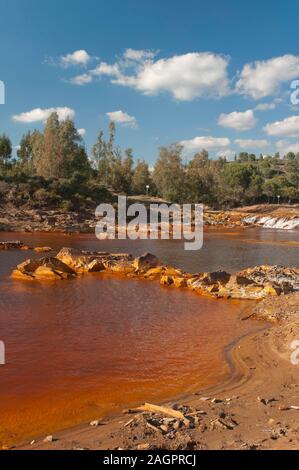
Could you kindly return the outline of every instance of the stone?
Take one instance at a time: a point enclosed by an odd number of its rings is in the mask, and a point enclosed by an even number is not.
[[[38,247],[40,246],[34,248],[34,250],[35,252],[40,253],[44,253],[53,251],[51,247]]]
[[[4,242],[0,242],[0,251],[9,250],[28,250],[32,248],[20,241],[2,241]]]
[[[14,270],[11,277],[15,279],[26,279],[31,280],[35,279],[40,280],[55,280],[68,279],[75,276],[76,274],[71,268],[58,259],[49,257],[46,257],[39,260],[33,259],[29,259],[22,263],[17,266],[17,269]]]
[[[149,269],[149,270],[145,272],[144,277],[145,278],[152,278],[150,279],[160,278],[160,276],[165,272],[165,268],[164,266],[160,266],[158,267]]]
[[[160,265],[158,258],[150,253],[145,253],[145,254],[139,257],[134,260],[134,268],[139,271],[145,272],[149,270],[150,269],[155,268]]]
[[[164,275],[162,276],[161,276],[160,280],[160,284],[166,286],[170,286],[174,284],[174,280],[173,280],[172,276]]]
[[[100,425],[100,421],[98,420],[93,420],[95,421],[91,421],[90,424],[91,427],[98,427]]]
[[[104,266],[106,270],[115,273],[124,275],[132,273],[136,270],[134,266],[131,262],[125,260],[115,261],[111,261],[109,260],[104,262]]]
[[[187,280],[185,278],[181,277],[174,277],[173,279],[173,283],[175,287],[179,288],[183,288],[187,287]]]
[[[224,271],[216,271],[218,272],[204,273],[204,274],[201,280],[202,283],[205,284],[210,285],[218,283],[225,285],[229,282],[231,275],[228,273]]]
[[[103,260],[108,253],[97,253],[89,252],[72,248],[68,248],[62,248],[56,256],[56,258],[71,268],[77,273],[91,272],[96,272],[104,270]]]

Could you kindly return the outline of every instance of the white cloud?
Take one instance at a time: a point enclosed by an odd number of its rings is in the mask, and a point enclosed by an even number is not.
[[[187,54],[175,56],[167,59],[162,59],[155,61],[147,61],[138,68],[137,73],[133,76],[124,76],[118,77],[112,82],[120,85],[132,87],[147,95],[153,95],[163,92],[168,92],[172,94],[175,99],[185,101],[191,100],[198,97],[205,96],[212,96],[219,97],[228,94],[228,83],[227,70],[228,60],[222,56],[210,53],[187,53]]]
[[[285,140],[281,140],[276,143],[276,147],[277,149],[280,153],[283,156],[290,152],[297,153],[299,153],[299,142],[295,143],[290,143],[289,141]]]
[[[258,104],[255,108],[255,110],[260,111],[272,110],[276,108],[276,104],[274,102],[272,103],[262,103]]]
[[[238,82],[237,80],[236,88],[239,93],[247,95],[254,99],[258,99],[275,94],[279,91],[281,84],[289,81],[299,76],[299,56],[289,55],[282,56],[263,61],[258,61],[251,63],[245,65],[242,70]]]
[[[223,113],[219,116],[218,123],[220,126],[230,128],[240,131],[244,131],[252,129],[256,124],[256,120],[253,111],[250,109],[244,112],[239,112],[235,111],[228,114]]]
[[[269,142],[266,140],[245,139],[237,139],[234,141],[240,148],[244,149],[259,148],[263,148],[269,145]]]
[[[81,49],[83,50],[78,50],[64,56],[60,56],[60,63],[63,67],[76,66],[85,66],[90,62],[92,58],[87,52],[88,51]]]
[[[155,54],[153,51],[147,50],[137,50],[130,48],[126,49],[122,57],[126,60],[138,62],[154,58]]]
[[[231,144],[230,139],[225,137],[223,138],[219,137],[205,136],[198,136],[189,140],[184,140],[179,143],[184,147],[185,151],[190,152],[195,151],[199,151],[203,149],[210,150],[214,150],[225,149]]]
[[[84,74],[78,75],[70,79],[70,82],[75,85],[84,85],[91,82],[92,81],[92,77],[90,74],[86,73]]]
[[[107,112],[106,114],[111,121],[125,125],[131,126],[132,127],[136,127],[137,123],[135,116],[131,116],[125,112],[118,110],[119,111]]]
[[[189,53],[161,59],[154,61],[155,54],[151,51],[144,51],[140,50],[126,49],[121,59],[113,64],[101,63],[94,69],[88,72],[89,76],[99,77],[103,75],[111,77],[111,83],[119,85],[133,88],[147,95],[154,95],[163,92],[169,92],[175,99],[185,101],[191,100],[200,97],[221,97],[229,94],[229,81],[227,73],[228,58],[223,56],[207,52]]]
[[[45,121],[53,112],[57,112],[59,120],[64,120],[67,118],[73,119],[75,115],[75,111],[70,108],[66,107],[58,107],[54,108],[45,108],[47,109],[37,108],[33,109],[27,112],[24,112],[13,116],[13,120],[17,122],[26,123],[32,123],[41,121]]]
[[[220,150],[217,154],[218,157],[224,157],[228,160],[230,160],[234,158],[236,154],[236,152],[230,149],[225,149],[227,150]]]
[[[80,128],[77,130],[79,135],[82,137],[84,137],[86,133],[86,129],[82,128]]]
[[[281,121],[277,121],[272,123],[268,123],[264,128],[264,130],[268,135],[275,136],[283,136],[294,137],[299,136],[299,116],[291,116]]]
[[[92,75],[99,76],[103,75],[112,76],[114,77],[121,76],[121,73],[118,65],[116,64],[108,64],[105,62],[101,62],[96,68],[90,71],[91,76]]]

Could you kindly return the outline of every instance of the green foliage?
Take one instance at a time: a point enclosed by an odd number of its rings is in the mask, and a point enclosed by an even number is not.
[[[148,188],[148,192],[152,192],[153,190],[149,168],[147,163],[143,160],[138,160],[135,168],[133,173],[132,182],[132,192],[137,195],[144,194],[147,192],[147,188]]]
[[[183,201],[185,197],[185,184],[184,186],[185,175],[182,160],[182,147],[178,145],[173,145],[169,147],[163,147],[160,149],[160,153],[155,165],[152,178],[159,194],[168,201],[177,202]]]
[[[207,151],[203,150],[184,162],[182,156],[182,147],[176,144],[161,148],[152,173],[144,160],[138,160],[135,166],[132,148],[128,148],[123,153],[119,146],[115,144],[116,130],[114,122],[109,123],[108,139],[101,130],[91,152],[91,161],[87,156],[83,141],[71,119],[60,121],[56,112],[48,118],[43,131],[28,132],[21,139],[16,159],[12,159],[12,144],[6,135],[0,135],[0,203],[10,202],[19,206],[23,205],[45,208],[59,208],[66,211],[93,208],[101,202],[107,202],[115,198],[115,193],[156,195],[172,202],[204,203],[216,208],[233,207],[248,204],[267,202],[276,202],[279,195],[281,202],[299,202],[299,154],[289,153],[282,158],[277,153],[273,156],[258,156],[243,151],[231,162],[220,156],[218,160],[210,159]]]
[[[12,153],[12,145],[10,140],[5,134],[1,134],[3,135],[0,135],[0,166],[3,167],[8,164],[10,159],[11,159]]]

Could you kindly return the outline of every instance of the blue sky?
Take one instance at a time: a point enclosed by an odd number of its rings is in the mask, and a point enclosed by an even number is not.
[[[68,108],[60,110],[61,116],[71,113],[78,128],[86,130],[84,137],[88,151],[95,140],[98,130],[107,128],[109,116],[117,120],[117,142],[123,147],[132,146],[136,158],[143,157],[151,164],[156,160],[159,146],[182,141],[187,155],[205,146],[213,157],[223,153],[229,156],[242,150],[265,154],[277,151],[299,150],[299,108],[290,99],[292,81],[299,78],[298,25],[299,5],[292,1],[260,1],[242,2],[235,0],[223,1],[163,0],[71,0],[43,2],[36,0],[1,0],[0,35],[0,78],[6,85],[6,103],[0,106],[0,131],[10,135],[15,146],[19,143],[21,135],[29,129],[41,128],[46,115],[53,108]]]

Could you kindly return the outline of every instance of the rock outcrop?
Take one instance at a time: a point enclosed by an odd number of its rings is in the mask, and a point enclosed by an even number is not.
[[[44,246],[46,247],[38,246],[34,248],[34,251],[38,253],[47,253],[52,251],[54,250],[50,247]]]
[[[5,242],[0,242],[0,251],[9,250],[28,250],[32,248],[20,241],[3,241]]]
[[[135,269],[141,272],[145,272],[160,265],[160,263],[157,257],[149,253],[145,253],[145,254],[139,257],[134,260],[134,265]]]
[[[97,272],[105,270],[113,272],[126,274],[135,270],[133,263],[133,257],[129,254],[110,254],[106,252],[96,252],[79,250],[72,248],[62,248],[56,257],[58,259],[75,271],[76,273]]]
[[[159,261],[154,255],[147,253],[135,259],[129,254],[111,254],[104,252],[94,252],[79,250],[71,248],[62,248],[55,258],[48,257],[37,260],[28,260],[21,264],[12,273],[13,279],[50,279],[57,280],[70,278],[80,274],[104,271],[121,275],[151,280],[158,280],[162,286],[177,288],[187,288],[201,295],[206,295],[218,298],[249,299],[259,300],[267,297],[299,291],[299,268],[291,268],[279,266],[272,266],[264,265],[243,270],[233,274],[222,271],[191,274],[170,266],[161,265]]]
[[[103,257],[108,253],[95,253],[76,249],[72,248],[62,248],[56,256],[56,258],[68,266],[72,269],[77,273],[92,272],[102,271],[104,269],[103,261]]]
[[[14,279],[27,280],[56,280],[69,279],[75,277],[76,273],[68,266],[56,258],[50,257],[46,257],[38,260],[33,259],[29,259],[22,263],[18,265],[16,269],[12,273],[11,277]]]

